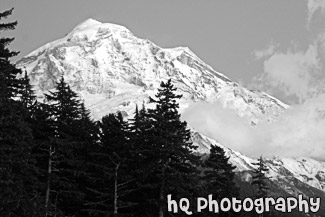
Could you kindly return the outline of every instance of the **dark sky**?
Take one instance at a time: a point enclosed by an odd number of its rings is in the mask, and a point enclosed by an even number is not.
[[[16,30],[10,34],[16,38],[11,48],[21,51],[20,58],[44,44],[62,37],[80,23],[89,18],[93,18],[99,21],[119,24],[128,27],[137,37],[146,38],[163,47],[187,46],[193,51],[204,61],[218,71],[223,73],[235,81],[242,83],[246,86],[255,87],[257,81],[262,84],[261,76],[271,75],[270,80],[275,73],[268,73],[265,64],[274,54],[281,53],[288,54],[289,51],[306,53],[309,47],[320,32],[315,24],[319,21],[313,17],[313,25],[307,25],[308,20],[319,8],[324,9],[325,5],[318,5],[311,0],[306,1],[288,0],[199,0],[115,0],[57,0],[53,1],[45,0],[1,0],[0,7],[1,11],[14,7],[14,13],[9,20],[17,20],[19,24]],[[263,85],[260,89],[268,90],[281,98],[282,95]]]

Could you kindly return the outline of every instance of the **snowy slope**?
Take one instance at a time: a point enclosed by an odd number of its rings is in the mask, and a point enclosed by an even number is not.
[[[82,96],[95,117],[99,118],[108,112],[113,112],[119,109],[125,110],[128,114],[132,114],[136,103],[147,101],[148,96],[152,95],[162,80],[172,78],[176,86],[184,96],[181,105],[182,110],[194,102],[201,101],[213,102],[219,100],[226,108],[235,109],[239,116],[247,117],[252,123],[271,120],[279,114],[287,105],[272,97],[262,92],[250,91],[233,82],[223,74],[217,72],[206,64],[187,48],[183,47],[164,49],[147,40],[137,38],[125,27],[113,24],[104,24],[92,19],[88,19],[76,27],[63,38],[45,45],[34,51],[18,62],[18,65],[26,68],[30,75],[33,83],[37,88],[41,98],[43,92],[54,87],[54,83],[63,73],[66,79]]]
[[[321,162],[310,158],[281,158],[275,157],[271,159],[265,159],[266,164],[269,169],[267,176],[272,180],[279,184],[284,190],[291,194],[295,194],[302,193],[296,183],[299,182],[303,183],[307,185],[325,192],[325,162]],[[257,163],[257,159],[253,159],[233,150],[226,147],[214,140],[197,132],[192,131],[192,139],[193,143],[199,147],[199,152],[204,153],[208,153],[210,145],[216,145],[221,147],[226,151],[226,155],[230,157],[230,162],[237,167],[236,170],[240,172],[254,169],[257,167],[251,163]],[[251,181],[251,179],[247,179],[246,181]]]
[[[18,66],[26,69],[37,92],[39,100],[43,100],[43,94],[49,90],[53,89],[56,81],[63,75],[72,88],[84,99],[87,106],[91,111],[94,118],[98,119],[111,112],[122,111],[132,117],[136,104],[145,103],[147,108],[153,105],[148,104],[149,96],[153,96],[161,81],[171,78],[178,90],[183,96],[180,105],[182,111],[195,102],[202,101],[212,103],[218,101],[226,108],[235,110],[238,116],[247,118],[248,126],[271,121],[289,106],[263,92],[249,90],[234,82],[205,63],[189,49],[185,47],[181,47],[165,49],[158,46],[148,40],[137,38],[125,27],[113,24],[99,22],[91,18],[76,27],[61,39],[47,44],[32,52],[17,62]],[[287,187],[290,180],[286,178],[289,175],[315,188],[325,191],[325,164],[311,159],[270,159],[268,163],[272,179],[284,183],[282,187],[289,191]],[[238,171],[252,170],[255,160],[223,146],[216,141],[196,132],[192,131],[192,141],[198,145],[200,153],[207,153],[211,144],[219,145],[224,148],[232,163],[237,166]]]

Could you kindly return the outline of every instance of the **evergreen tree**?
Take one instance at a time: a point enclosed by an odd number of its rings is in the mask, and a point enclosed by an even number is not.
[[[31,83],[30,85],[30,80],[28,76],[27,72],[25,69],[24,76],[20,79],[21,81],[22,87],[20,95],[20,99],[24,106],[25,107],[27,108],[29,113],[32,114],[33,112],[33,106],[37,105],[36,104],[36,98],[35,93],[33,89]]]
[[[267,197],[268,193],[268,189],[269,189],[266,181],[267,181],[268,178],[266,177],[265,173],[269,171],[269,170],[266,166],[263,158],[260,156],[257,163],[252,163],[258,167],[253,171],[254,173],[251,184],[257,188],[257,191],[256,198],[263,198]],[[258,214],[258,216],[263,217],[264,215],[264,213],[260,214]]]
[[[13,64],[10,63],[10,59],[18,54],[18,52],[11,51],[6,47],[15,39],[13,38],[1,37],[0,40],[0,104],[8,103],[8,100],[18,96],[19,91],[21,87],[21,83],[19,79],[17,79],[17,75],[21,73],[21,70],[16,68]],[[15,29],[17,24],[17,20],[16,22],[0,23],[0,31],[11,30]],[[0,13],[0,20],[6,18],[12,14],[13,8],[4,12]]]
[[[85,169],[82,161],[83,157],[83,142],[80,141],[80,132],[76,131],[81,127],[78,127],[81,117],[81,104],[77,95],[64,80],[62,75],[57,85],[55,91],[45,95],[50,105],[46,107],[46,113],[50,115],[47,121],[53,133],[53,136],[45,148],[47,157],[47,168],[42,168],[47,171],[46,198],[45,206],[48,214],[62,212],[66,215],[76,215],[80,210],[84,201],[85,194],[82,192],[78,183],[78,179],[82,176]]]
[[[146,159],[151,160],[143,157],[147,157],[147,152],[151,150],[146,148],[149,144],[150,147],[149,129],[150,131],[151,127],[149,120],[148,122],[148,114],[144,104],[143,104],[141,109],[140,112],[137,105],[133,119],[131,119],[130,130],[129,128],[130,134],[130,142],[132,147],[131,149],[131,153],[135,159],[136,157],[140,163],[141,162]],[[134,169],[139,171],[138,177],[139,175],[140,177],[141,169],[142,168],[136,167],[132,169]],[[149,162],[144,162],[145,165]]]
[[[75,158],[74,160],[77,166],[76,169],[79,173],[76,179],[76,183],[80,192],[82,192],[83,197],[80,206],[79,216],[88,216],[89,214],[86,207],[89,200],[94,195],[87,189],[94,187],[92,184],[92,177],[96,176],[100,177],[102,174],[95,171],[92,164],[94,161],[92,153],[99,149],[100,135],[99,127],[99,123],[92,120],[89,110],[86,109],[84,103],[81,103],[80,110],[80,117],[76,123],[74,133],[76,148],[74,151]]]
[[[106,216],[110,214],[116,216],[122,213],[126,213],[129,207],[133,205],[128,199],[128,196],[134,189],[133,185],[134,179],[130,170],[132,158],[130,154],[129,131],[128,123],[124,120],[120,111],[117,115],[113,114],[103,117],[100,124],[101,134],[101,144],[93,154],[93,159],[92,163],[93,167],[93,171],[96,171],[91,178],[93,184],[91,188],[88,188],[92,195],[89,199],[88,206],[88,212],[93,215]]]
[[[176,197],[190,197],[193,191],[192,180],[197,171],[195,165],[197,164],[198,158],[192,153],[196,148],[190,140],[190,132],[187,128],[186,122],[181,121],[178,111],[179,105],[177,101],[182,96],[175,94],[176,89],[172,84],[170,79],[166,83],[162,82],[154,99],[150,99],[156,103],[156,108],[149,110],[146,115],[145,128],[147,131],[143,149],[140,153],[146,161],[147,159],[151,162],[143,165],[147,174],[142,181],[142,191],[146,192],[142,206],[147,207],[146,211],[151,212],[151,215],[158,215],[162,217],[166,214],[166,202],[167,194],[172,194]],[[150,213],[142,213],[142,215],[150,215]]]
[[[220,147],[215,145],[211,145],[209,157],[204,161],[203,166],[205,167],[204,176],[210,189],[213,188],[213,193],[219,199],[226,197],[233,197],[238,196],[238,189],[234,188],[235,184],[233,180],[235,175],[234,170],[236,167],[232,165],[229,161],[229,157],[225,156],[225,151]]]
[[[39,197],[36,187],[38,183],[35,175],[36,171],[33,160],[31,156],[31,150],[33,143],[33,139],[30,127],[26,121],[28,115],[27,110],[21,102],[17,100],[22,89],[21,81],[16,76],[22,72],[10,62],[10,58],[19,53],[11,51],[6,47],[13,41],[13,38],[0,37],[0,193],[0,215],[5,217],[14,216],[38,216],[41,212],[40,207],[38,207]],[[18,22],[0,23],[0,31],[10,30],[14,29]],[[0,20],[8,17],[12,13],[13,8],[4,12],[0,13]]]
[[[99,136],[99,132],[97,124],[90,118],[90,114],[82,102],[80,106],[80,112],[79,119],[74,120],[68,130],[69,134],[65,133],[65,138],[58,138],[56,133],[61,131],[54,128],[56,119],[53,116],[53,106],[39,103],[36,107],[35,117],[32,120],[36,122],[33,126],[33,131],[37,146],[34,151],[41,173],[39,178],[43,183],[40,187],[40,192],[42,192],[45,198],[43,203],[45,207],[48,216],[60,216],[71,213],[75,213],[75,215],[84,216],[85,214],[84,208],[87,194],[88,193],[86,189],[89,185],[88,178],[92,173],[92,169],[88,164],[93,156],[89,155],[98,144]],[[72,199],[71,203],[76,203],[74,207],[62,206],[68,195],[74,191],[77,197]],[[64,192],[57,185],[65,185]],[[68,156],[70,161],[66,161]],[[66,166],[71,167],[67,170]]]
[[[72,131],[73,130],[71,126],[80,118],[80,110],[81,104],[77,94],[76,94],[64,80],[63,74],[60,79],[56,84],[56,88],[55,92],[49,92],[49,94],[45,94],[47,101],[50,102],[52,115],[54,122],[54,126],[53,126],[56,130],[57,135],[55,136],[58,138],[68,138]]]
[[[138,109],[138,105],[136,105],[136,109],[134,114],[134,118],[132,119],[131,120],[130,131],[132,134],[132,140],[137,140],[141,134],[142,128],[141,130],[141,125],[142,119],[141,115]]]
[[[203,166],[204,170],[203,175],[203,184],[205,187],[205,194],[213,194],[214,198],[220,201],[224,198],[230,198],[239,196],[239,189],[234,182],[234,177],[235,175],[234,170],[236,167],[232,165],[229,161],[229,157],[225,156],[225,151],[220,147],[215,145],[211,145],[209,157],[203,162]],[[230,212],[221,213],[217,216],[233,216],[234,213]]]
[[[264,197],[262,198],[267,197],[268,186],[266,180],[268,179],[265,174],[270,170],[266,167],[263,157],[261,155],[257,163],[252,163],[258,167],[252,172],[254,172],[253,179],[251,184],[257,188],[257,193],[256,197],[259,198]]]
[[[99,129],[98,122],[95,122],[91,117],[90,112],[85,106],[84,101],[80,106],[80,117],[78,121],[77,122],[77,127],[76,125],[77,130],[75,130],[78,134],[77,138],[81,141],[82,141],[89,146],[91,145],[89,144],[98,144],[99,142]]]

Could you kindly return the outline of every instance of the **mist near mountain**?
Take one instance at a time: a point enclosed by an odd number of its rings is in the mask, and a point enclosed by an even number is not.
[[[241,152],[252,157],[256,157],[260,155],[266,156],[297,157],[309,157],[321,160],[325,160],[325,136],[324,132],[325,126],[325,94],[321,94],[306,100],[301,104],[293,105],[280,115],[277,119],[272,122],[266,122],[260,123],[255,126],[249,126],[249,121],[244,117],[239,117],[234,110],[227,109],[218,102],[212,103],[197,103],[188,108],[183,114],[183,118],[192,126],[197,130],[216,140],[230,148]]]

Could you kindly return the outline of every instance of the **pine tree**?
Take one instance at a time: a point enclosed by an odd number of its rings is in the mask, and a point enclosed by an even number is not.
[[[226,197],[231,197],[238,196],[238,192],[236,190],[234,182],[234,177],[235,175],[234,170],[236,167],[232,165],[229,161],[229,157],[225,156],[225,151],[220,147],[215,145],[211,145],[209,157],[204,161],[203,165],[206,169],[204,172],[204,177],[208,183],[209,187],[213,188],[213,193],[220,199]]]
[[[134,179],[130,170],[132,158],[130,154],[130,150],[131,146],[129,142],[129,127],[127,122],[123,118],[120,112],[117,115],[113,114],[103,117],[100,124],[101,134],[101,145],[97,147],[93,154],[92,166],[93,164],[93,171],[97,171],[90,178],[93,183],[92,187],[87,189],[93,194],[89,197],[88,208],[88,212],[94,215],[107,215],[111,214],[116,216],[122,213],[128,212],[127,209],[134,204],[128,200],[128,196],[134,189],[133,185]]]
[[[46,198],[45,206],[47,210],[47,214],[56,214],[61,211],[66,215],[75,215],[80,211],[85,195],[79,188],[78,179],[83,173],[84,169],[81,154],[85,154],[80,150],[84,150],[82,147],[83,142],[80,141],[80,132],[76,131],[81,118],[81,104],[77,95],[64,80],[62,75],[57,85],[55,91],[45,95],[45,96],[49,103],[46,107],[46,113],[50,115],[47,121],[53,133],[53,136],[47,144],[45,148],[47,155],[47,169],[43,168],[47,171]]]
[[[130,154],[131,148],[129,140],[129,128],[128,123],[124,121],[121,113],[119,112],[116,116],[111,114],[106,118],[104,117],[102,121],[103,125],[103,134],[102,138],[103,144],[107,146],[110,151],[109,158],[111,163],[113,167],[113,181],[114,179],[113,188],[113,212],[114,216],[117,216],[121,208],[126,208],[132,205],[132,203],[129,203],[126,198],[123,202],[123,197],[128,195],[131,191],[135,191],[131,185],[134,180],[130,171],[130,167],[132,164],[132,158]]]
[[[49,94],[45,94],[47,101],[50,102],[52,115],[54,119],[54,127],[56,128],[57,138],[67,138],[72,131],[71,127],[80,117],[80,110],[81,104],[77,94],[76,94],[64,80],[63,74],[60,79],[56,84],[56,88],[55,92],[49,92]]]
[[[33,111],[33,106],[35,106],[36,102],[36,98],[35,93],[33,89],[31,83],[30,85],[30,80],[28,76],[27,72],[25,69],[24,76],[19,80],[21,80],[22,88],[20,95],[20,99],[24,106],[25,107],[27,108],[29,113],[32,113]]]
[[[152,124],[149,118],[148,112],[143,102],[142,108],[139,110],[137,105],[134,115],[135,118],[131,119],[130,130],[130,155],[132,159],[136,162],[130,165],[130,170],[133,172],[135,180],[135,190],[130,196],[129,194],[130,199],[135,205],[133,208],[133,213],[135,213],[135,216],[145,216],[155,214],[157,214],[157,201],[158,201],[156,192],[159,186],[156,182],[157,176],[155,171],[157,158],[153,151],[154,138],[152,135]],[[147,209],[143,209],[144,206]]]
[[[235,175],[234,170],[236,167],[232,165],[229,161],[229,157],[225,156],[225,151],[220,147],[215,145],[211,145],[209,157],[203,161],[203,165],[204,170],[203,175],[203,182],[206,190],[204,191],[208,194],[213,194],[214,198],[220,201],[224,198],[230,198],[239,196],[239,189],[234,182],[234,177]],[[220,213],[219,216],[231,216],[234,214],[230,212]]]
[[[13,98],[17,96],[21,87],[21,83],[19,79],[17,79],[17,75],[21,73],[21,70],[16,68],[13,64],[10,63],[9,59],[15,56],[20,52],[11,51],[6,47],[15,39],[13,38],[0,37],[0,42],[0,103],[7,103],[8,100]],[[16,25],[17,25],[17,21],[13,22],[7,23],[0,23],[0,31],[11,30],[15,29]],[[12,14],[13,8],[0,14],[0,20],[6,18]]]
[[[268,188],[269,190],[266,180],[267,182],[266,172],[270,171],[269,170],[266,166],[263,158],[260,156],[257,163],[254,163],[252,164],[257,166],[257,168],[253,170],[254,174],[252,178],[252,180],[251,184],[257,188],[257,191],[256,198],[263,198],[267,197],[268,193]],[[265,216],[264,215],[263,212],[262,214],[257,215],[261,217]]]
[[[268,186],[266,180],[268,180],[268,178],[266,176],[266,172],[270,171],[269,170],[266,166],[263,158],[260,156],[257,163],[252,163],[258,167],[252,172],[254,172],[253,179],[251,184],[257,188],[257,193],[256,197],[259,198],[263,197],[267,197]]]
[[[131,119],[130,130],[129,128],[130,134],[130,142],[132,147],[131,149],[131,153],[135,159],[136,157],[140,163],[143,160],[146,155],[146,150],[150,152],[150,149],[146,149],[146,147],[150,146],[149,131],[151,127],[150,123],[148,120],[148,114],[144,104],[143,104],[141,109],[140,112],[137,105],[136,108],[133,119]],[[133,168],[136,170],[141,170],[141,168],[137,167]],[[143,163],[147,164],[147,161]],[[139,173],[138,176],[140,175]]]
[[[142,118],[138,108],[138,105],[136,105],[136,109],[134,114],[134,118],[132,119],[131,120],[132,124],[131,122],[130,131],[131,131],[133,135],[132,140],[137,140],[140,135],[141,135],[141,130],[142,132],[141,126]]]
[[[192,153],[196,148],[190,140],[190,132],[187,128],[186,122],[181,121],[178,111],[179,105],[177,101],[182,96],[175,94],[176,88],[172,84],[170,79],[166,83],[162,82],[154,99],[150,99],[157,104],[155,109],[148,110],[146,124],[147,140],[141,154],[146,159],[150,159],[150,164],[144,165],[147,175],[142,183],[142,189],[146,192],[144,206],[146,206],[148,211],[159,213],[159,217],[163,217],[166,213],[166,200],[167,194],[171,193],[176,197],[190,197],[193,188],[191,180],[197,171],[195,165],[197,164],[198,158]]]
[[[99,128],[98,123],[91,119],[90,111],[85,107],[85,105],[83,101],[80,106],[80,117],[76,125],[77,130],[75,130],[78,134],[77,138],[81,141],[82,141],[86,144],[98,144],[99,140]]]
[[[21,81],[16,76],[22,72],[10,62],[10,59],[19,53],[11,51],[6,47],[15,39],[12,38],[0,37],[0,193],[0,215],[5,217],[14,216],[37,216],[41,211],[38,206],[39,196],[36,190],[38,183],[35,175],[36,171],[33,160],[31,156],[31,150],[33,143],[33,139],[30,127],[26,120],[28,115],[27,110],[22,103],[18,100],[19,94],[22,89]],[[0,23],[0,31],[11,30],[15,29],[17,22]],[[0,13],[0,20],[6,18],[12,14],[13,8],[4,12]]]
[[[93,165],[94,161],[92,153],[99,149],[100,139],[99,123],[92,120],[90,115],[90,111],[86,108],[84,103],[81,103],[80,108],[80,116],[78,120],[74,125],[74,134],[73,134],[76,146],[74,153],[74,159],[76,167],[75,170],[79,172],[75,179],[77,185],[80,192],[82,192],[83,197],[80,203],[80,209],[78,215],[83,216],[88,216],[87,204],[91,199],[94,195],[88,190],[93,187],[92,182],[92,177],[97,176],[98,179],[102,174],[102,173],[95,171]]]

